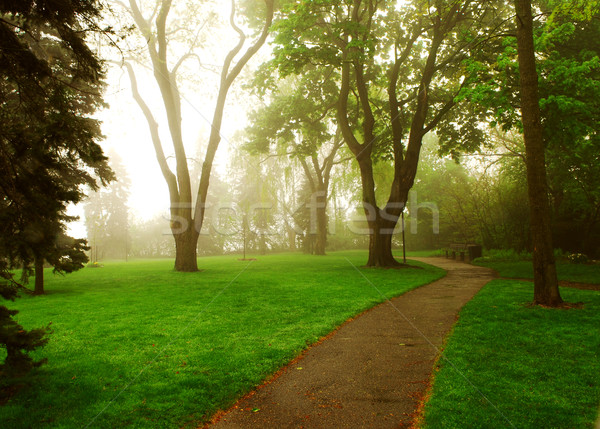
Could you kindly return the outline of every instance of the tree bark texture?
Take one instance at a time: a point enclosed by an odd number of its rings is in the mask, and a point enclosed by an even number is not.
[[[402,264],[394,258],[392,251],[392,243],[393,231],[397,223],[397,221],[386,219],[379,214],[374,222],[369,222],[370,233],[369,248],[369,257],[366,265],[372,267],[392,267],[399,266]]]
[[[34,261],[35,277],[34,295],[42,295],[45,293],[44,288],[44,258],[42,257],[36,256]]]
[[[198,271],[197,258],[197,246],[199,234],[193,227],[190,227],[181,232],[175,231],[173,233],[176,247],[175,270],[182,272],[194,272]]]
[[[545,150],[543,138],[543,130],[540,117],[538,89],[538,77],[535,61],[535,53],[533,37],[533,22],[530,0],[515,0],[515,6],[517,18],[517,38],[521,93],[521,108],[526,155],[526,161],[531,229],[533,250],[534,288],[534,303],[539,305],[556,306],[563,302],[559,293],[552,239],[551,223],[545,165]]]

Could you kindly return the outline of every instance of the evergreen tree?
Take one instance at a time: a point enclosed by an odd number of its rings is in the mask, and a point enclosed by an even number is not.
[[[0,306],[0,345],[6,349],[6,357],[4,363],[0,365],[0,388],[5,387],[6,381],[10,380],[11,377],[20,375],[27,372],[34,367],[38,366],[45,362],[45,358],[36,362],[26,353],[46,344],[48,340],[46,334],[48,331],[48,327],[27,331],[11,317],[18,313],[18,311],[9,309],[4,306]],[[3,299],[14,301],[18,294],[18,285],[11,277],[7,270],[6,264],[3,260],[0,264],[0,295]]]
[[[99,19],[100,7],[97,1],[71,0],[44,1],[18,0],[0,2],[0,274],[0,295],[6,299],[15,299],[15,283],[9,269],[22,266],[25,278],[31,273],[33,263],[38,273],[36,280],[36,293],[43,293],[42,273],[44,261],[53,265],[57,272],[69,272],[82,267],[85,259],[85,242],[65,236],[66,224],[71,218],[66,213],[67,204],[79,202],[83,198],[82,184],[97,188],[95,176],[105,183],[113,177],[98,142],[101,137],[99,123],[90,117],[102,104],[102,64],[85,42],[88,32],[100,30],[93,24]],[[6,349],[7,357],[2,368],[3,375],[15,369],[28,369],[33,365],[25,353],[44,344],[44,329],[26,332],[10,318],[16,312],[0,306],[0,346]]]

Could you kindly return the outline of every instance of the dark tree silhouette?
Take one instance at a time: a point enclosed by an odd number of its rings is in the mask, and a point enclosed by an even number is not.
[[[99,31],[94,24],[99,18],[100,8],[97,1],[65,0],[46,2],[20,0],[0,2],[0,274],[0,293],[6,300],[15,298],[15,283],[9,269],[22,266],[25,279],[35,269],[37,274],[35,292],[43,294],[43,267],[45,262],[54,266],[55,271],[69,272],[82,267],[87,258],[84,253],[86,242],[66,237],[66,222],[71,219],[66,213],[67,204],[79,202],[84,195],[81,184],[97,188],[95,176],[105,183],[113,177],[98,142],[101,137],[99,123],[89,116],[103,104],[101,93],[102,64],[85,43],[88,31]],[[0,346],[7,349],[7,358],[2,369],[4,373],[23,364],[25,370],[33,366],[24,353],[44,344],[43,330],[26,332],[10,318],[16,313],[2,306],[0,310]]]

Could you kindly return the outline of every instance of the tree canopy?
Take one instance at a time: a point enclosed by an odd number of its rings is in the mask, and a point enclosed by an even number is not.
[[[391,253],[392,232],[406,204],[408,193],[414,182],[423,135],[443,125],[447,138],[473,145],[480,144],[482,135],[476,120],[462,120],[457,106],[457,96],[463,88],[476,85],[472,71],[464,65],[470,58],[480,56],[483,49],[494,50],[499,45],[494,37],[503,26],[506,6],[503,2],[408,2],[400,4],[371,1],[301,1],[297,2],[283,2],[282,17],[274,26],[275,58],[272,63],[281,75],[302,74],[315,67],[332,72],[339,77],[336,99],[337,121],[346,144],[354,156],[360,168],[363,194],[363,204],[370,231],[369,266],[392,266],[397,264]],[[382,160],[389,161],[395,170],[387,199],[377,201],[374,165]]]

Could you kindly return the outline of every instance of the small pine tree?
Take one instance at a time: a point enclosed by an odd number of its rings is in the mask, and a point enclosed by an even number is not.
[[[0,364],[0,388],[6,386],[9,382],[11,378],[24,375],[33,368],[45,363],[46,359],[35,361],[28,355],[28,353],[46,344],[48,340],[49,326],[27,331],[18,323],[12,318],[19,312],[16,310],[10,310],[5,305],[0,305],[0,348],[7,350],[4,362]],[[13,301],[18,296],[18,292],[20,285],[13,280],[12,275],[8,270],[6,263],[0,261],[0,295],[3,299]]]

